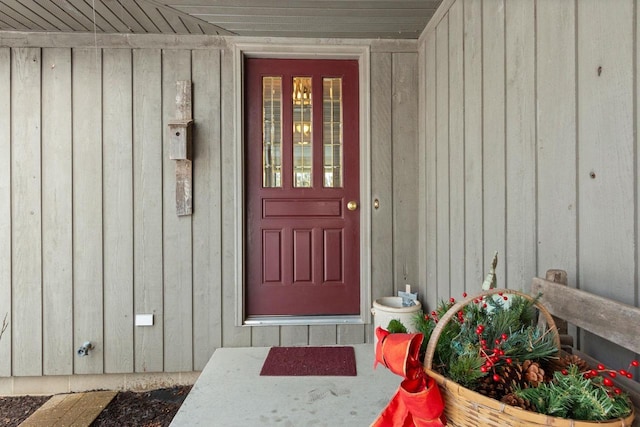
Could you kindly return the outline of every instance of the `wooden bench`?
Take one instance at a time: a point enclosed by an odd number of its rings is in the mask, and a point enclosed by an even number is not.
[[[635,307],[567,286],[567,277],[566,272],[559,270],[549,270],[545,279],[533,278],[531,290],[532,295],[542,294],[540,301],[554,317],[559,318],[557,324],[563,343],[572,346],[569,350],[583,358],[592,366],[596,366],[599,362],[592,357],[572,347],[573,341],[567,334],[566,328],[567,322],[635,353],[640,354],[640,308]],[[635,407],[636,419],[633,426],[640,426],[640,383],[624,378],[617,381],[619,386],[628,393]],[[627,365],[622,367],[610,367],[617,369],[626,369]]]

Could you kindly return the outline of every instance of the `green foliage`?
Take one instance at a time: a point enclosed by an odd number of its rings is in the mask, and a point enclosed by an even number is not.
[[[468,388],[473,386],[487,373],[482,373],[480,369],[484,363],[484,359],[476,355],[476,356],[470,353],[464,353],[456,358],[454,363],[452,363],[448,370],[450,379]]]
[[[389,323],[387,329],[390,333],[407,333],[407,330],[403,323],[398,319],[392,319]]]
[[[516,295],[505,294],[507,299],[502,295],[497,294],[466,305],[455,317],[450,319],[442,331],[437,343],[433,359],[432,367],[453,380],[469,388],[473,389],[481,378],[487,375],[491,370],[484,372],[480,370],[488,354],[492,353],[497,341],[504,354],[494,363],[494,367],[504,364],[507,357],[515,361],[546,359],[557,354],[554,337],[549,331],[543,331],[534,325],[536,299],[532,301]],[[425,335],[423,346],[424,351],[439,320],[455,303],[442,301],[436,310],[429,315],[419,314],[413,319],[417,329]],[[481,325],[484,330],[478,335],[477,328]],[[482,349],[481,340],[486,343],[486,349]]]
[[[572,365],[565,376],[560,372],[555,372],[552,382],[541,384],[539,387],[515,390],[515,394],[522,398],[527,400],[535,407],[537,412],[558,417],[589,421],[599,421],[624,417],[628,416],[631,411],[631,402],[625,394],[615,394],[611,388],[602,385],[602,377],[586,378],[581,374],[576,366]]]

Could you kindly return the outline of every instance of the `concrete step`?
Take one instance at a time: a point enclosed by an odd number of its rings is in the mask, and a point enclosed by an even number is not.
[[[117,391],[97,391],[81,393],[63,394],[53,396],[43,405],[20,425],[20,427],[88,427],[98,416],[117,394]]]

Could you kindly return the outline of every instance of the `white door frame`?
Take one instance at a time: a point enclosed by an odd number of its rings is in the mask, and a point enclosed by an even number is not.
[[[233,46],[234,63],[234,110],[233,115],[235,135],[235,194],[237,211],[242,214],[242,220],[236,222],[234,255],[236,284],[236,309],[235,326],[345,324],[371,324],[371,169],[370,100],[370,50],[368,45],[331,45],[327,40],[313,40],[304,43],[283,44],[238,43]],[[353,316],[299,316],[252,318],[248,320],[245,313],[245,285],[244,262],[245,258],[244,241],[245,232],[244,181],[244,138],[243,65],[245,57],[300,59],[357,59],[359,64],[360,186],[360,314]]]

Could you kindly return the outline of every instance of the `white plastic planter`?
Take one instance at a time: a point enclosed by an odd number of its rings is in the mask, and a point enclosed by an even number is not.
[[[386,330],[391,319],[398,319],[406,328],[408,332],[416,332],[413,319],[417,312],[421,310],[421,305],[420,301],[416,301],[416,305],[405,307],[402,304],[403,300],[402,297],[392,296],[376,299],[373,303],[373,308],[370,310],[374,317],[374,330],[379,326]],[[374,341],[377,343],[377,336]]]

